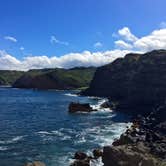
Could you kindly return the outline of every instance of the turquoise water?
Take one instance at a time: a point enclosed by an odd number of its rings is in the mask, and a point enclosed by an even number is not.
[[[124,131],[126,124],[122,122],[128,118],[121,114],[117,115],[109,110],[100,109],[100,111],[95,113],[77,114],[68,114],[68,105],[71,101],[88,102],[94,107],[99,109],[98,105],[105,100],[101,99],[84,97],[79,97],[75,95],[76,91],[40,91],[5,88],[0,88],[0,166],[23,166],[27,161],[39,160],[45,162],[49,166],[68,166],[74,153],[79,150],[89,152],[93,149],[108,145]]]

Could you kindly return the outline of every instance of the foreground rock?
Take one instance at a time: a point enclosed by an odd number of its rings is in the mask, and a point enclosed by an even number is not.
[[[91,107],[89,103],[82,104],[78,103],[71,102],[69,105],[69,109],[68,107],[70,113],[83,112],[89,112],[98,111],[96,110],[95,110]]]
[[[45,164],[39,161],[35,161],[31,163],[27,163],[25,166],[47,166]]]
[[[115,141],[112,146],[110,146],[104,147],[103,152],[103,160],[104,166],[140,166],[138,165],[145,166],[166,166],[166,130],[165,126],[166,122],[166,106],[163,106],[151,112],[147,117],[143,117],[139,116],[138,118],[133,121],[133,124],[130,129],[127,129],[126,132],[121,135],[120,139]]]
[[[151,155],[152,154],[147,153],[147,148],[142,144],[137,144],[133,145],[123,145],[115,147],[105,147],[104,150],[103,158],[104,166],[140,166],[138,165],[145,166],[157,166],[162,165],[162,161]]]
[[[104,152],[100,149],[96,149],[94,150],[93,151],[93,156],[89,156],[85,153],[81,152],[76,152],[74,156],[75,161],[69,166],[90,166],[90,162],[99,158],[100,157],[102,157],[103,153]]]

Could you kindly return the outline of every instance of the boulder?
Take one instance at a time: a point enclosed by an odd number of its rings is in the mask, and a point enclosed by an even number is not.
[[[73,162],[70,166],[90,166],[90,161],[88,160],[77,160]]]
[[[35,161],[31,163],[28,163],[24,166],[46,166],[43,162],[37,161]]]
[[[103,153],[103,151],[99,149],[95,149],[94,151],[93,149],[93,155],[95,159],[100,158],[98,157],[102,157]]]
[[[86,153],[80,152],[76,152],[74,156],[74,159],[81,160],[83,160],[87,158],[88,157]]]
[[[78,103],[71,102],[69,105],[69,109],[68,107],[70,113],[83,112],[87,112],[98,111],[96,110],[95,110],[91,107],[89,103],[82,104]]]
[[[149,151],[143,146],[145,145],[138,145],[138,144],[134,146],[124,145],[114,147],[104,147],[103,156],[102,161],[103,159],[104,166],[140,166],[138,165],[145,166],[159,166],[166,163],[161,161],[147,152]]]

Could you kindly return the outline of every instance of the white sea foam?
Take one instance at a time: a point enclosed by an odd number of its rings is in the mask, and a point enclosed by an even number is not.
[[[65,135],[61,132],[57,130],[53,131],[51,131],[51,133],[57,136],[63,136]]]
[[[36,133],[44,135],[50,135],[52,133],[45,131],[40,131]]]
[[[0,140],[0,144],[10,144],[15,143],[23,139],[24,136],[17,136],[11,139],[7,140],[4,141]]]
[[[102,158],[101,157],[95,160],[91,160],[90,162],[90,166],[103,166]]]
[[[42,135],[50,135],[54,136],[52,135],[57,136],[63,136],[64,134],[58,130],[53,130],[55,131],[49,131],[51,132],[45,131],[41,131],[37,132],[37,134]]]
[[[0,151],[4,151],[8,150],[8,147],[1,147],[0,145]]]
[[[63,95],[74,97],[78,97],[78,95],[76,94],[71,93],[67,93]]]
[[[94,114],[107,113],[109,113],[113,111],[109,108],[101,108],[101,105],[109,100],[104,98],[105,99],[101,99],[100,97],[100,99],[97,104],[91,104],[90,106],[94,109],[99,110],[95,112],[91,112]]]

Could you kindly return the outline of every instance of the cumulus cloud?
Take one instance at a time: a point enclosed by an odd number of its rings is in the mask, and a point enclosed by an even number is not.
[[[125,27],[121,29],[118,31],[119,36],[123,37],[125,40],[133,42],[137,40],[137,37],[133,34],[131,33],[129,28],[127,27]]]
[[[103,46],[104,45],[100,42],[96,42],[94,45],[95,48],[99,48]]]
[[[5,52],[6,51],[0,50],[0,69],[7,70],[19,70],[19,65],[20,67],[21,62],[14,57]]]
[[[140,50],[145,51],[150,51],[154,49],[166,49],[166,29],[158,29],[160,30],[155,30],[150,34],[141,38],[140,38],[135,42],[133,43],[134,47]]]
[[[111,50],[113,51],[98,52],[92,53],[88,51],[85,51],[81,53],[70,53],[60,57],[56,57],[56,56],[50,58],[46,56],[36,56],[26,57],[22,60],[19,60],[8,54],[4,51],[0,51],[0,69],[11,70],[27,70],[32,69],[51,68],[57,68],[55,67],[62,68],[70,68],[80,66],[86,66],[84,67],[93,66],[99,66],[107,64],[112,61],[119,57],[122,57],[130,51],[126,50]]]
[[[133,47],[131,44],[127,43],[126,42],[122,40],[117,40],[119,41],[115,41],[115,46],[119,48],[126,49],[132,49]]]
[[[129,28],[125,27],[118,31],[118,34],[120,39],[116,41],[115,42],[116,49],[109,50],[102,52],[96,52],[84,51],[81,53],[69,53],[59,57],[55,56],[51,57],[45,56],[29,56],[25,57],[21,60],[18,59],[4,51],[0,50],[0,69],[13,70],[27,70],[31,69],[52,68],[70,68],[78,66],[86,66],[84,67],[93,66],[99,66],[107,64],[115,60],[116,58],[123,57],[128,53],[130,52],[134,52],[141,53],[153,50],[154,49],[166,49],[166,28],[154,30],[150,34],[140,37],[140,38],[135,35],[131,32]],[[56,43],[64,43],[58,40],[53,36],[51,39],[51,42]],[[23,50],[23,47],[19,49]],[[100,46],[99,42],[97,45]]]
[[[155,30],[148,35],[144,36],[140,38],[136,37],[135,35],[131,33],[130,29],[126,27],[124,27],[118,31],[119,34],[122,39],[122,40],[115,41],[115,45],[119,48],[126,49],[134,50],[143,52],[150,51],[156,49],[166,49],[166,28],[159,29]]]
[[[55,36],[51,36],[50,38],[50,42],[53,44],[59,44],[67,46],[70,44],[67,42],[61,41],[56,38]]]
[[[17,39],[15,37],[9,36],[5,36],[4,39],[12,42],[17,42]]]

